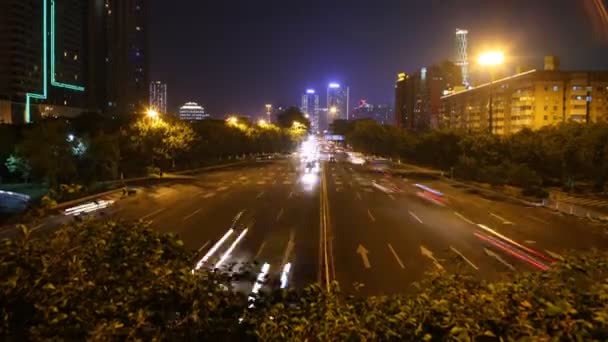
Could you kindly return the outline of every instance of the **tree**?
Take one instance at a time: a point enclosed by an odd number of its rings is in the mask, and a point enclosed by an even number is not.
[[[296,122],[301,124],[308,128],[310,127],[310,122],[305,116],[299,108],[295,107],[290,107],[277,115],[277,126],[284,128],[291,128],[294,124]]]
[[[26,183],[29,181],[32,169],[26,160],[22,158],[17,155],[11,154],[5,163],[6,167],[10,173],[15,174],[22,179]]]
[[[68,141],[68,134],[65,123],[59,120],[44,120],[29,127],[25,130],[23,140],[17,145],[16,150],[18,155],[22,156],[32,169],[32,176],[37,179],[46,181],[52,189],[57,187],[60,182],[71,180],[75,176],[76,172],[75,162],[73,152],[74,145]]]

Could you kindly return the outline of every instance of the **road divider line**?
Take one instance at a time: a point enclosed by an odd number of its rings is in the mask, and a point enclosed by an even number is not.
[[[372,214],[370,210],[369,208],[367,212],[369,217],[372,222],[375,222],[376,220],[374,216]]]
[[[202,197],[206,199],[215,196],[215,193],[214,192],[210,192],[206,194],[202,196]]]
[[[459,256],[465,261],[473,268],[476,270],[479,270],[479,268],[474,264],[459,251],[455,248],[452,246],[450,246],[450,249]]]
[[[423,224],[423,222],[417,215],[410,211],[409,210],[409,214],[420,223]]]
[[[461,214],[457,212],[454,212],[455,215],[464,221],[470,224],[475,225],[475,223]]]
[[[200,253],[210,242],[209,240],[205,242],[197,251],[197,253]]]
[[[545,250],[546,253],[553,258],[557,260],[561,260],[561,261],[565,260],[564,257],[559,254],[553,252],[548,250]]]
[[[254,257],[254,260],[257,260],[261,254],[265,246],[266,242],[267,241],[263,241],[260,246]]]
[[[262,191],[256,196],[256,200],[257,199],[261,198],[264,194],[266,192]]]
[[[192,217],[202,210],[202,208],[200,209],[198,209],[194,211],[194,212],[187,216],[183,218],[183,221],[185,221]]]
[[[244,229],[234,242],[232,244],[227,251],[223,254],[221,258],[216,264],[213,268],[219,268],[225,261],[230,255],[244,236],[247,233],[248,229]]]
[[[501,221],[502,221],[503,224],[512,225],[513,223],[504,218],[500,216],[490,212],[489,214],[495,218]]]
[[[402,269],[405,269],[405,267],[403,263],[390,243],[389,242],[388,247],[389,249],[395,258]]]
[[[220,240],[218,240],[206,254],[199,261],[193,270],[194,274],[194,271],[200,269],[203,265],[220,247],[228,238],[234,231],[233,229],[229,229]]]
[[[284,212],[284,210],[285,209],[281,208],[276,217],[276,221],[278,222],[281,218]]]
[[[150,217],[160,213],[166,210],[168,208],[161,208],[159,209],[154,211],[140,218],[142,220],[144,220]]]
[[[218,188],[217,187],[217,191],[224,191],[230,188],[228,187],[230,186],[222,186]]]

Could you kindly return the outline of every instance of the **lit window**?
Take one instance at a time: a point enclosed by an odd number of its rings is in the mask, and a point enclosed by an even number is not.
[[[573,92],[574,91],[578,91],[583,90],[583,87],[581,86],[576,86],[576,85],[572,87]]]
[[[64,51],[64,57],[67,57],[68,54],[67,51]]]
[[[78,56],[76,53],[73,58],[74,61],[77,61],[78,60]]]
[[[136,31],[141,31],[141,27],[140,26],[136,26]]]
[[[559,86],[558,85],[554,85],[553,87],[553,91],[555,92],[559,91]]]

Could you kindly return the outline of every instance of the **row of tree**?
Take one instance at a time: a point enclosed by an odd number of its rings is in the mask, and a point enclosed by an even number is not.
[[[157,118],[142,117],[123,120],[114,120],[94,115],[85,116],[70,120],[58,119],[48,119],[26,126],[0,125],[0,152],[0,179],[16,182],[44,182],[54,188],[63,183],[91,184],[98,181],[146,175],[152,171],[183,169],[197,167],[222,159],[255,153],[277,153],[290,151],[305,132],[308,122],[297,109],[291,108],[281,115],[279,123],[290,121],[289,125],[254,124],[243,118],[236,118],[228,122],[221,120],[208,120],[191,123],[181,121],[169,116]],[[302,126],[296,127],[292,122],[295,117]]]
[[[531,191],[540,187],[560,186],[569,191],[576,189],[577,185],[587,184],[597,191],[602,191],[608,179],[608,125],[604,124],[587,125],[574,123],[545,127],[536,131],[525,129],[515,134],[503,137],[482,132],[470,132],[451,130],[437,130],[418,134],[402,130],[393,126],[382,126],[370,120],[362,120],[353,122],[340,121],[334,124],[334,130],[341,134],[345,134],[349,143],[357,150],[366,153],[396,158],[437,168],[453,174],[460,178],[485,182],[495,185],[511,184]]]

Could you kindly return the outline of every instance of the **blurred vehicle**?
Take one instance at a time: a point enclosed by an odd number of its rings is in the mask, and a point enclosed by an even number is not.
[[[438,205],[443,206],[447,204],[447,200],[444,195],[440,192],[429,187],[421,184],[414,184],[414,186],[420,190],[417,194],[420,197]]]

